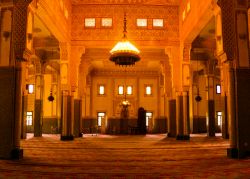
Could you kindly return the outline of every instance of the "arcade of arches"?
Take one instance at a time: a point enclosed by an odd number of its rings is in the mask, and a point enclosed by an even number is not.
[[[147,133],[167,133],[169,137],[174,137],[178,140],[189,140],[190,134],[195,133],[205,133],[212,137],[218,132],[222,133],[222,138],[228,138],[230,142],[230,147],[227,152],[228,156],[234,158],[245,157],[250,151],[250,94],[249,43],[248,25],[250,1],[244,0],[206,0],[200,1],[190,0],[73,0],[0,0],[0,19],[1,25],[0,32],[0,158],[22,158],[22,150],[20,146],[20,140],[26,138],[26,133],[34,133],[34,137],[38,137],[45,133],[54,133],[61,134],[61,140],[73,140],[83,133],[96,131],[107,134],[136,134],[138,110],[142,106],[146,112],[146,124]],[[132,66],[118,66],[109,60],[109,52],[122,37],[123,23],[123,18],[125,11],[127,15],[127,37],[140,51],[141,60]],[[121,115],[122,108],[120,102],[125,99],[129,101],[128,114],[125,121]]]

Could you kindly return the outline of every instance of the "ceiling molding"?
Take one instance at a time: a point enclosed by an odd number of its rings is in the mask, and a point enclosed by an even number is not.
[[[75,5],[89,5],[93,4],[97,5],[99,4],[101,5],[106,4],[123,5],[178,5],[180,4],[179,0],[72,0],[72,4]]]

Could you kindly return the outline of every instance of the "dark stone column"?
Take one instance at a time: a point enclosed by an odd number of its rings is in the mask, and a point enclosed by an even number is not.
[[[63,94],[62,97],[62,108],[61,112],[62,122],[62,127],[61,140],[74,140],[74,134],[73,136],[74,130],[73,126],[74,120],[74,110],[73,112],[74,106],[73,97],[66,94]]]
[[[27,95],[23,95],[22,98],[22,112],[23,116],[22,114],[21,130],[21,139],[26,139],[27,135],[26,134],[27,124],[26,126],[27,111],[27,103],[28,97]]]
[[[228,113],[229,131],[230,147],[227,151],[228,157],[233,158],[242,158],[250,155],[250,132],[249,128],[250,124],[250,115],[249,111],[250,101],[250,97],[249,93],[250,89],[250,67],[249,58],[248,19],[248,9],[250,5],[250,1],[234,0],[229,1],[227,0],[218,0],[218,4],[221,9],[222,21],[223,49],[225,53],[226,59],[222,62],[228,66],[226,72],[228,79],[228,90],[227,99]]]
[[[176,100],[174,99],[172,99],[168,101],[168,117],[169,115],[168,124],[168,137],[176,137]]]
[[[223,97],[224,101],[224,109],[222,119],[222,137],[225,139],[229,139],[228,126],[228,118],[227,103],[227,96],[225,96]]]
[[[176,139],[179,140],[183,140],[185,139],[184,134],[184,127],[183,120],[184,122],[183,117],[184,117],[183,112],[183,96],[181,95],[177,95],[176,100],[176,122],[177,126],[176,124],[177,134]]]
[[[176,99],[176,122],[177,126],[176,124],[177,128],[176,128],[177,130],[177,140],[181,140],[182,139],[184,134],[183,131],[183,96],[179,95],[181,96],[177,96]]]
[[[16,102],[20,102],[22,101],[17,101],[15,100],[16,96],[15,97],[16,92],[15,87],[15,68],[11,67],[0,67],[0,87],[1,85],[0,92],[0,126],[0,157],[1,159],[22,158],[22,151],[19,144],[20,140],[20,133],[16,133],[16,128],[20,128],[19,122],[22,122],[17,120],[16,119],[17,115],[16,114],[17,110],[15,110]],[[21,115],[21,111],[19,111],[20,113]]]
[[[214,92],[214,75],[207,74],[209,75],[206,76],[206,80],[207,96],[207,101],[206,99],[207,107],[206,121],[207,127],[207,135],[210,137],[214,137],[215,135],[215,130],[216,132],[215,125],[215,109]],[[210,67],[211,67],[211,62],[210,65],[208,67],[208,73],[211,73],[212,71]]]
[[[183,126],[184,124],[183,128],[183,132],[184,134],[183,139],[187,140],[190,139],[190,121],[189,106],[189,94],[186,90],[184,93],[183,91]]]
[[[82,121],[81,123],[82,119],[81,121],[82,113],[82,100],[76,99],[74,101],[74,135],[75,137],[79,137],[83,136],[81,135]]]
[[[36,62],[36,70],[37,68],[36,75],[36,84],[35,82],[36,88],[35,93],[34,118],[34,137],[41,137],[42,135],[43,117],[43,102],[44,84],[44,79],[43,72],[42,67],[43,69],[41,62],[37,61]]]
[[[237,107],[236,114],[236,128],[232,127],[231,125],[232,130],[236,129],[236,135],[234,140],[238,141],[237,142],[237,148],[238,158],[242,158],[250,155],[250,129],[249,131],[250,123],[250,107],[249,109],[250,103],[250,93],[249,95],[250,89],[250,69],[238,69],[234,72],[237,77],[236,90],[236,95],[234,96],[237,100],[235,102]],[[234,150],[236,149],[231,149]]]
[[[143,134],[145,135],[147,131],[146,128],[146,110],[143,109],[145,108],[140,107],[138,110],[138,116],[137,125],[139,129],[139,134]]]
[[[12,127],[14,127],[14,147],[11,152],[11,158],[18,159],[24,158],[23,157],[23,151],[20,147],[21,128],[22,112],[22,95],[21,97],[22,91],[21,87],[22,83],[22,66],[21,62],[16,62],[15,73],[14,79],[15,81],[15,91],[14,100],[15,98],[14,109],[15,109],[14,114],[15,114],[14,119],[15,120]]]
[[[41,99],[36,99],[35,102],[34,117],[34,137],[41,137],[42,135],[42,117],[43,119],[42,115],[43,117],[42,111],[43,105],[42,105],[43,103]]]
[[[238,99],[235,97],[236,93],[235,88],[235,70],[231,67],[232,63],[229,63],[228,69],[228,80],[229,78],[228,87],[228,94],[229,92],[228,100],[229,124],[229,130],[230,144],[230,148],[228,148],[227,153],[228,157],[233,158],[238,158],[239,152],[238,140],[239,140],[237,133],[237,125],[236,112],[237,114],[236,107],[236,101],[234,100]]]
[[[208,136],[213,137],[215,136],[215,104],[214,100],[209,100],[207,101],[208,107],[208,112],[207,116],[208,114],[207,118],[208,116],[207,132]]]
[[[9,8],[12,13],[12,23],[11,43],[12,51],[9,59],[3,59],[9,61],[10,66],[6,67],[1,67],[0,82],[1,85],[0,92],[1,97],[0,104],[0,158],[11,159],[19,159],[23,157],[23,151],[20,147],[21,128],[22,114],[22,75],[23,65],[25,56],[26,40],[27,14],[28,10],[28,6],[31,0],[14,0],[11,8],[10,6]]]

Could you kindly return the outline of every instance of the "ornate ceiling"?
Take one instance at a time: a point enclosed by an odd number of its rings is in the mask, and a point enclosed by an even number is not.
[[[129,4],[146,5],[179,5],[179,0],[72,0],[72,4],[74,5],[87,4]]]

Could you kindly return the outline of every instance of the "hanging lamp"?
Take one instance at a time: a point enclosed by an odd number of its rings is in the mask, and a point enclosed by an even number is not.
[[[49,94],[48,99],[51,103],[52,102],[54,101],[54,97],[52,91],[52,85],[51,83],[50,96]],[[51,79],[52,77],[52,66],[51,68]]]
[[[126,12],[124,15],[124,24],[123,37],[121,41],[116,44],[110,52],[111,56],[110,56],[109,60],[113,62],[117,65],[127,66],[132,65],[136,64],[134,63],[140,60],[140,56],[139,55],[140,51],[131,43],[128,41],[127,36],[127,27]]]
[[[195,100],[196,102],[200,102],[202,99],[201,95],[200,97],[199,88],[199,82],[197,85],[197,95],[195,96]],[[197,69],[196,70],[198,74],[198,59],[196,54],[196,61],[197,59],[196,63],[196,67]]]
[[[50,91],[50,94],[48,98],[49,101],[52,102],[54,101],[54,98],[52,92],[52,88]]]

